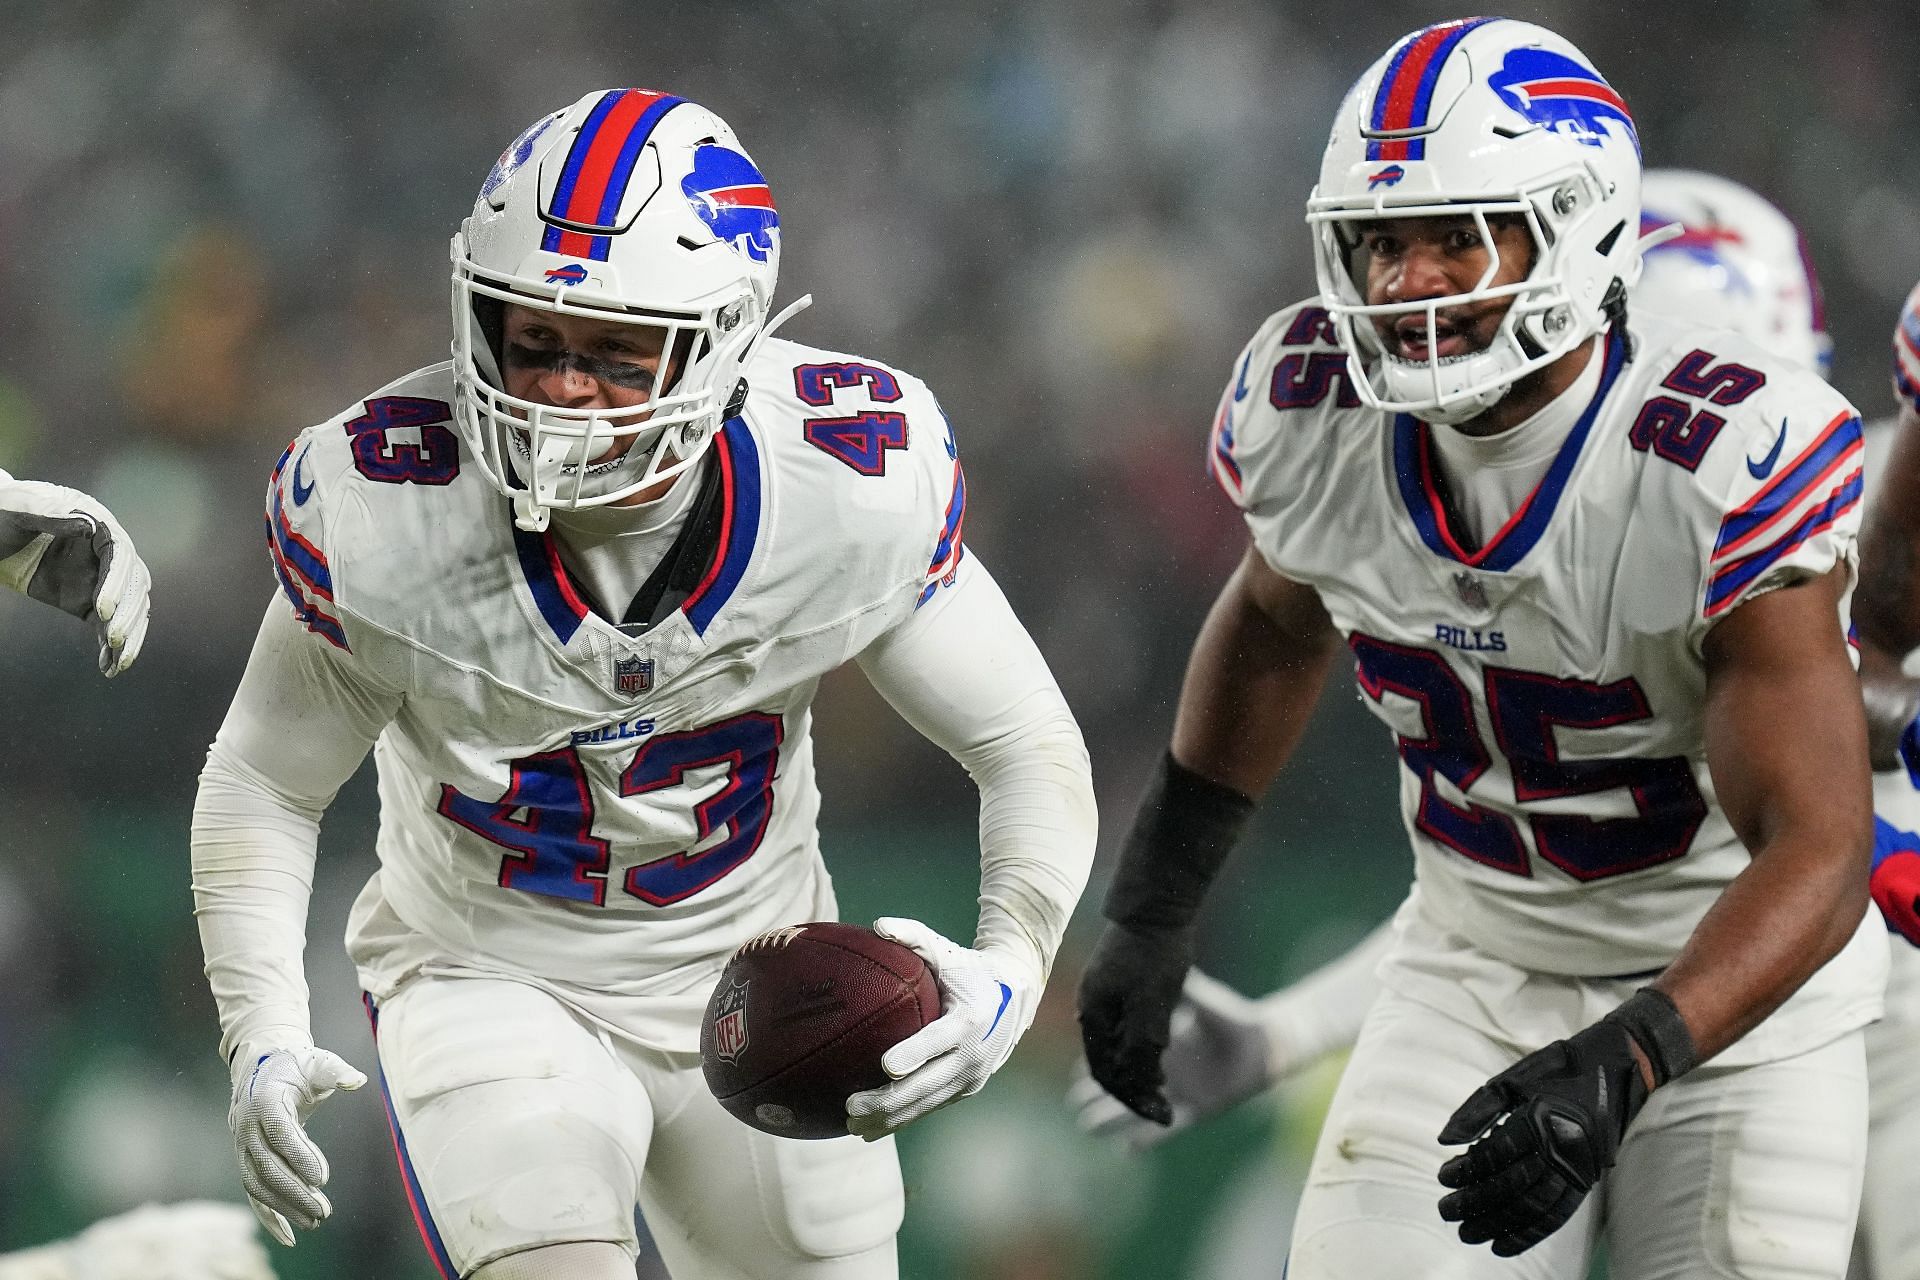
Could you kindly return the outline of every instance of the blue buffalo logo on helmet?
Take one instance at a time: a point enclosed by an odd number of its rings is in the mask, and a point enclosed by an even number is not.
[[[548,269],[545,273],[545,278],[548,283],[556,283],[566,285],[578,285],[587,279],[588,271],[582,264],[570,263],[561,267]]]
[[[1369,176],[1367,180],[1368,190],[1374,190],[1381,186],[1393,186],[1400,182],[1406,175],[1405,169],[1397,164],[1392,164]]]
[[[1640,147],[1635,126],[1623,98],[1594,70],[1575,59],[1542,48],[1528,47],[1509,50],[1500,69],[1488,78],[1488,86],[1511,108],[1534,123],[1566,134],[1587,145],[1601,146],[1609,134],[1608,121],[1617,121],[1638,152]]]
[[[682,181],[682,189],[696,213],[718,238],[759,263],[767,261],[774,250],[779,218],[764,177],[744,154],[724,146],[712,144],[697,148],[692,171]]]
[[[530,159],[536,141],[552,122],[554,117],[548,116],[532,124],[502,152],[484,181],[479,193],[481,198],[489,198],[515,172]]]

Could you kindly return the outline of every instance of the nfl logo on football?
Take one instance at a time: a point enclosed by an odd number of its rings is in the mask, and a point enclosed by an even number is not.
[[[654,682],[654,663],[653,659],[628,658],[617,660],[614,665],[615,687],[620,695],[633,697],[650,691]]]
[[[745,1014],[748,983],[738,982],[730,985],[721,998],[714,1023],[714,1045],[718,1057],[729,1063],[736,1062],[748,1043],[748,1033]]]

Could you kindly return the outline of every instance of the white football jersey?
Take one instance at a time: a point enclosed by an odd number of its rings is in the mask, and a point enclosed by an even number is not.
[[[268,497],[269,543],[279,578],[299,617],[361,681],[398,697],[399,711],[375,745],[380,801],[379,872],[356,905],[347,944],[376,998],[421,966],[510,973],[560,990],[645,1038],[691,1049],[693,1019],[726,955],[752,935],[832,909],[817,841],[809,708],[818,680],[905,619],[959,570],[965,490],[955,442],[938,404],[919,380],[875,362],[772,339],[749,368],[750,396],[711,446],[718,534],[706,571],[673,614],[633,636],[589,610],[548,535],[518,530],[508,501],[460,459],[448,365],[419,370],[297,438],[277,467]]]
[[[1240,356],[1211,433],[1210,468],[1246,516],[1257,548],[1278,574],[1313,587],[1354,652],[1363,697],[1398,737],[1403,815],[1416,853],[1417,896],[1444,927],[1502,960],[1536,972],[1587,977],[1651,972],[1669,964],[1713,901],[1750,859],[1717,804],[1704,753],[1704,637],[1713,623],[1758,592],[1853,561],[1861,488],[1861,428],[1855,411],[1826,383],[1735,335],[1634,318],[1630,336],[1603,335],[1599,389],[1530,498],[1482,547],[1459,535],[1436,472],[1430,424],[1362,407],[1323,309],[1305,303],[1271,317]]]

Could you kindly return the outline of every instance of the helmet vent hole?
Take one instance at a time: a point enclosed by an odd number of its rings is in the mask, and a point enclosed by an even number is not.
[[[1610,254],[1615,244],[1626,225],[1624,220],[1615,225],[1597,244],[1596,251],[1604,257]]]
[[[685,236],[680,236],[676,238],[678,246],[692,251],[703,247],[700,243],[692,240]]]

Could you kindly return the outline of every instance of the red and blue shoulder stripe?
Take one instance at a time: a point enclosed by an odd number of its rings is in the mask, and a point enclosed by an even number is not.
[[[317,546],[293,528],[286,512],[281,476],[298,443],[297,439],[282,453],[271,474],[266,509],[266,543],[277,580],[303,626],[343,651],[351,651],[340,620],[326,608],[334,602],[334,581],[327,558]]]
[[[1860,504],[1864,486],[1862,466],[1864,451],[1859,417],[1849,412],[1836,415],[1813,441],[1779,475],[1723,519],[1711,560],[1717,564],[1708,582],[1703,614],[1711,619],[1731,607],[1750,584]]]

